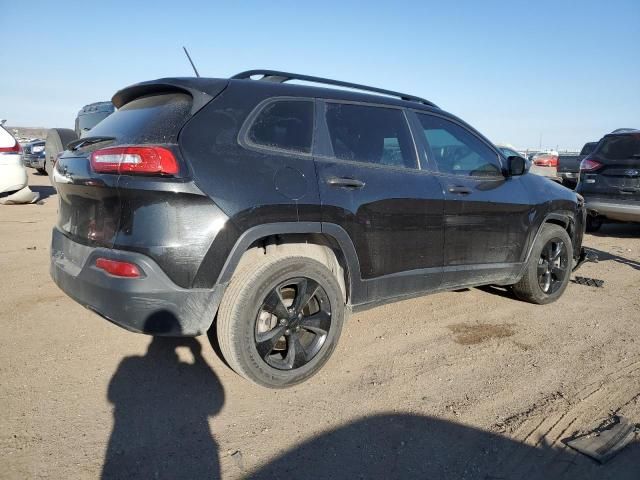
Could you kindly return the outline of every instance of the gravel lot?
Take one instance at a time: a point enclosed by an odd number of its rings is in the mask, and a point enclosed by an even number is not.
[[[579,274],[605,280],[603,289],[571,284],[559,302],[543,307],[519,302],[497,289],[474,289],[422,297],[351,316],[337,350],[323,371],[306,383],[288,390],[274,391],[252,385],[230,371],[215,354],[207,338],[156,340],[124,331],[71,301],[52,282],[48,274],[50,230],[55,220],[57,199],[46,177],[30,174],[31,187],[44,195],[43,205],[0,206],[0,326],[0,477],[14,479],[37,478],[67,479],[120,478],[589,478],[640,478],[640,438],[603,466],[567,448],[560,440],[596,427],[613,412],[640,423],[640,225],[606,225],[598,236],[586,235],[585,244],[599,253],[601,263],[585,265]]]

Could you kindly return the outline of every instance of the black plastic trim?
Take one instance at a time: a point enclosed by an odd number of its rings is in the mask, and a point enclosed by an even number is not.
[[[386,95],[396,97],[406,101],[411,101],[438,108],[435,104],[425,99],[411,95],[384,89],[354,83],[319,77],[292,73],[273,70],[255,69],[236,74],[230,78],[232,79],[251,80],[251,76],[262,75],[262,78],[258,81],[268,81],[278,83],[283,83],[292,80],[297,80],[309,82],[343,87]]]

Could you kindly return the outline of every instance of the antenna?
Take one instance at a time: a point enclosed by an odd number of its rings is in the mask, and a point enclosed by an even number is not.
[[[197,77],[199,78],[200,76],[187,50],[183,45],[183,49],[194,71],[196,76]]]

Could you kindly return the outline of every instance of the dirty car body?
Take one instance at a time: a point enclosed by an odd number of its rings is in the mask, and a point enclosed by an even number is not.
[[[253,80],[247,75],[232,79],[170,78],[136,84],[118,92],[112,99],[118,110],[62,155],[54,171],[60,201],[58,222],[53,231],[51,269],[55,282],[71,297],[111,321],[130,330],[159,335],[199,335],[209,330],[228,286],[246,252],[257,246],[268,252],[272,243],[315,244],[327,249],[340,265],[346,308],[356,310],[420,294],[477,285],[512,285],[522,277],[533,247],[545,224],[559,225],[571,236],[573,261],[580,257],[585,213],[578,195],[539,175],[509,173],[509,159],[468,124],[428,102],[412,97],[397,98],[280,82],[278,75],[268,74],[272,81]],[[105,171],[101,158],[108,164],[112,151],[125,158],[127,148],[150,147],[169,152],[174,161],[162,173],[127,171]],[[126,265],[133,265],[134,276],[127,277]]]

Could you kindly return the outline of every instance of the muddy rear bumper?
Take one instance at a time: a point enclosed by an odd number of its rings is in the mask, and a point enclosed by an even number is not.
[[[85,246],[69,239],[58,230],[53,229],[50,272],[55,283],[68,295],[79,303],[110,321],[130,331],[155,335],[172,336],[193,336],[205,333],[211,325],[222,297],[224,286],[218,285],[212,289],[184,289],[173,283],[156,263],[146,255],[118,250]],[[95,266],[95,260],[99,257],[135,263],[143,273],[143,278],[123,278],[110,275]]]

